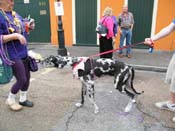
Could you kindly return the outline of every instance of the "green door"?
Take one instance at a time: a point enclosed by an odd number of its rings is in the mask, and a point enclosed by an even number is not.
[[[49,1],[47,0],[29,0],[29,3],[24,3],[24,0],[18,0],[16,1],[15,2],[15,11],[19,13],[19,14],[25,18],[26,17],[29,15],[32,16],[30,17],[35,19],[35,22],[36,26],[35,30],[30,33],[29,37],[29,41],[32,42],[50,42],[51,38],[50,27],[50,18],[49,5]]]
[[[97,23],[97,0],[75,0],[75,4],[76,22],[76,45],[92,46],[97,45],[97,36],[95,30]]]
[[[153,8],[154,0],[128,0],[128,5],[129,11],[133,13],[135,21],[133,32],[132,43],[137,43],[143,41],[146,37],[150,37],[151,33],[152,20]],[[139,48],[146,48],[146,46],[142,45],[138,46],[140,47],[136,46]]]

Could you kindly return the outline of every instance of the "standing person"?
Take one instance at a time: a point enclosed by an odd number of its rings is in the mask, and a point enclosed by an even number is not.
[[[118,30],[117,31],[118,25],[118,24],[116,16],[112,15],[112,17],[114,24],[113,30],[115,39],[113,39],[113,49],[115,46],[115,41],[117,36]]]
[[[132,45],[131,44],[132,36],[132,32],[134,24],[134,18],[132,13],[130,12],[128,12],[128,8],[127,6],[123,6],[123,8],[122,12],[118,17],[118,21],[120,36],[120,43],[119,47],[122,48],[124,43],[125,37],[126,39],[126,46]],[[126,56],[129,58],[131,58],[131,47],[128,47],[126,50]],[[120,58],[123,57],[123,50],[120,50],[119,52],[119,56]]]
[[[112,15],[112,20],[113,18],[114,25],[113,30],[115,39],[117,37],[118,29],[117,31],[118,25],[118,24],[116,16]]]
[[[168,68],[166,75],[165,82],[169,84],[170,84],[170,90],[171,96],[170,94],[170,99],[166,101],[160,102],[155,103],[155,106],[160,109],[165,109],[175,112],[175,53],[174,53],[170,62]],[[151,45],[156,41],[168,35],[175,30],[175,18],[168,26],[164,28],[158,33],[152,37],[151,38],[147,38],[145,39],[145,43]],[[174,123],[175,121],[175,116],[173,119]]]
[[[114,49],[113,48],[113,41],[115,41],[114,32],[114,22],[112,16],[111,18],[112,14],[112,8],[108,7],[106,7],[104,11],[103,16],[100,21],[100,23],[102,23],[108,30],[108,32],[106,36],[104,37],[100,35],[99,37],[100,45],[100,53]],[[112,60],[113,53],[110,53],[102,55],[101,54],[100,58],[111,58]]]
[[[14,62],[12,66],[13,73],[16,79],[16,81],[12,87],[7,99],[6,102],[10,109],[14,111],[18,111],[22,109],[23,106],[29,107],[33,107],[33,102],[28,101],[27,98],[27,93],[29,85],[30,79],[30,72],[27,59],[28,58],[27,43],[26,36],[27,38],[27,33],[24,28],[26,28],[23,26],[27,24],[29,28],[30,29],[34,29],[34,22],[30,25],[28,25],[29,23],[27,22],[24,23],[24,19],[20,16],[14,11],[13,10],[14,4],[14,0],[0,0],[0,34],[2,37],[2,44],[7,47],[7,52],[10,60]],[[18,104],[15,99],[16,95],[20,90],[20,99]]]

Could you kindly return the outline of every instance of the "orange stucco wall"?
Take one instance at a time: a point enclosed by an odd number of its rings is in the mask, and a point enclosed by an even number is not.
[[[156,21],[156,33],[160,31],[163,27],[167,26],[175,17],[174,9],[175,5],[175,0],[168,0],[168,2],[165,0],[159,0],[158,3],[158,9]],[[73,42],[72,25],[72,0],[61,0],[63,1],[64,9],[64,15],[62,18],[63,22],[63,26],[65,33],[65,42],[66,46],[71,46]],[[51,42],[53,45],[57,45],[58,44],[57,31],[58,27],[57,23],[57,17],[55,16],[54,3],[55,0],[49,0],[50,2],[50,10],[51,28]],[[122,11],[122,7],[124,4],[124,0],[116,0],[118,1],[112,0],[100,0],[101,5],[100,6],[101,10],[100,11],[102,16],[104,8],[108,6],[112,7],[113,9],[113,15],[118,16],[121,11]],[[175,40],[174,33],[171,34],[171,35],[161,40],[157,41],[155,45],[155,49],[162,50],[175,50]],[[119,41],[119,34],[117,37],[116,43],[116,47],[118,47]]]
[[[117,17],[121,12],[122,10],[122,8],[124,4],[124,0],[116,0],[118,1],[112,0],[101,0],[101,17],[103,13],[103,9],[104,11],[105,7],[110,6],[113,10],[113,15]],[[116,48],[119,44],[119,36],[118,34],[116,41]]]
[[[160,31],[161,29],[169,24],[170,24],[175,17],[174,9],[175,7],[175,0],[159,0],[158,9],[156,24],[156,33]],[[172,34],[163,39],[160,40],[156,42],[155,47],[155,49],[162,50],[175,50],[175,35],[173,32]]]
[[[64,8],[64,16],[62,17],[63,25],[64,32],[65,38],[65,42],[66,46],[72,45],[73,41],[72,34],[72,1],[70,0],[62,0]],[[58,19],[55,14],[54,6],[54,2],[57,0],[49,0],[50,2],[50,11],[51,27],[51,42],[53,45],[57,45],[58,43],[58,38],[57,33],[58,27],[57,22],[58,24]]]
[[[50,20],[51,26],[50,24],[51,28],[51,42],[53,45],[57,45],[58,43],[57,30],[58,30],[57,23],[57,17],[55,16],[54,3],[55,0],[49,0],[50,12]]]

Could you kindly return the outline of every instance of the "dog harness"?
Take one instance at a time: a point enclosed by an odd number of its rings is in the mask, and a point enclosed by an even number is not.
[[[84,64],[88,58],[89,57],[80,57],[81,60],[72,67],[73,75],[74,78],[79,79],[78,71],[79,69],[84,70],[85,70],[85,65]]]

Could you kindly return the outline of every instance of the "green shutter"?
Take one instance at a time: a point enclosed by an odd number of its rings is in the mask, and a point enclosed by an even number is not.
[[[150,37],[151,33],[152,19],[153,12],[153,8],[154,0],[128,0],[128,5],[129,11],[133,13],[135,21],[133,32],[132,43],[136,43],[138,42],[145,41],[143,40],[147,37]],[[146,48],[146,46],[142,45],[140,46],[138,47],[140,48]]]
[[[96,40],[97,38],[95,30],[97,22],[97,0],[75,0],[75,4],[76,22],[76,45],[86,45],[91,46],[96,45]]]
[[[49,1],[47,0],[28,0],[31,2],[28,4],[24,4],[24,0],[17,0],[19,1],[15,1],[15,8],[16,12],[18,12],[21,16],[26,17],[30,14],[31,17],[35,19],[35,22],[36,26],[35,30],[30,33],[29,37],[29,41],[32,42],[50,42],[51,37],[50,28],[50,18]]]

